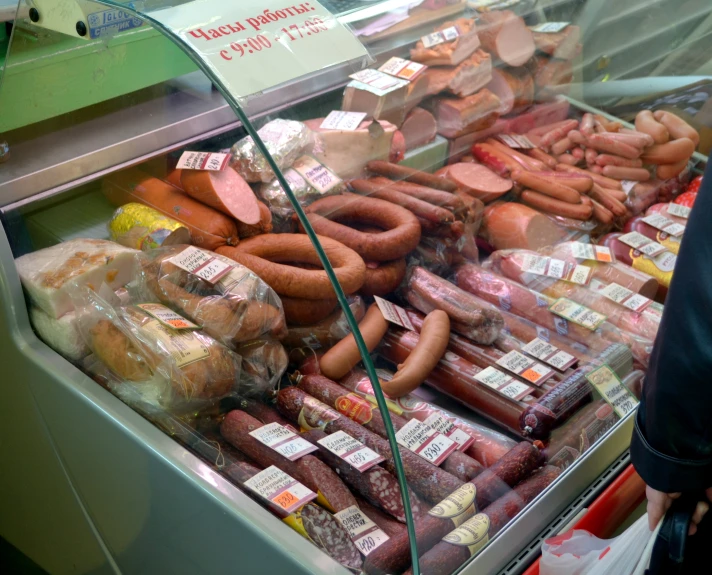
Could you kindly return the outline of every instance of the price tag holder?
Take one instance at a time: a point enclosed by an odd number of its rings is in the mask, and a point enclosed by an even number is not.
[[[586,375],[588,380],[601,395],[606,402],[611,406],[618,416],[622,418],[635,408],[639,402],[636,397],[628,390],[615,373],[609,366],[604,364],[604,365]]]
[[[316,0],[291,5],[277,0],[241,0],[237,2],[226,2],[222,0],[204,0],[200,2],[189,2],[163,9],[150,11],[150,17],[170,30],[186,44],[186,49],[202,60],[234,98],[241,99],[295,79],[340,63],[359,60],[365,63],[369,58],[367,51],[350,30]]]
[[[456,426],[446,417],[440,413],[435,412],[425,419],[424,423],[431,428],[441,433],[454,441],[457,445],[457,449],[461,451],[466,451],[474,442],[474,438],[464,431]]]
[[[549,311],[563,318],[589,330],[595,331],[608,317],[587,307],[566,298],[559,298],[549,307]]]
[[[357,130],[361,123],[367,115],[367,113],[361,112],[331,111],[327,117],[323,121],[319,128],[326,130],[353,131]]]
[[[652,214],[643,218],[642,221],[655,228],[675,237],[679,237],[682,236],[685,230],[685,226],[675,222],[659,214]]]
[[[618,237],[619,241],[631,247],[645,255],[653,257],[668,250],[662,245],[637,232],[631,232]]]
[[[516,380],[512,377],[490,366],[475,375],[475,380],[491,388],[496,390],[505,397],[515,400],[519,400],[528,395],[534,390],[534,388]]]
[[[383,531],[361,511],[355,504],[333,515],[341,524],[348,533],[352,541],[362,554],[366,556],[388,540],[389,536]]]
[[[379,70],[367,69],[351,74],[349,77],[355,80],[347,86],[363,90],[368,91],[380,97],[405,86],[408,85],[409,81],[394,77]]]
[[[173,264],[190,273],[197,276],[211,284],[215,284],[235,267],[227,263],[207,252],[193,246],[190,246],[177,255],[170,259]]]
[[[635,312],[641,312],[652,304],[652,300],[616,283],[612,283],[608,285],[603,284],[595,290],[608,299],[629,309]]]
[[[531,356],[544,362],[558,370],[563,371],[573,366],[578,362],[578,358],[570,354],[559,349],[555,346],[541,338],[537,337],[521,348],[523,351]]]
[[[570,22],[546,22],[534,26],[530,28],[532,32],[547,33],[556,33],[560,32],[570,25]]]
[[[319,440],[317,442],[345,461],[360,472],[363,472],[384,461],[383,457],[343,431],[338,431]]]
[[[378,296],[374,296],[375,301],[386,320],[411,331],[416,331],[406,312],[403,308],[392,303]]]
[[[526,136],[517,134],[499,134],[495,137],[510,147],[516,149],[532,149],[536,147]]]
[[[581,285],[588,285],[592,274],[592,269],[584,265],[575,265],[563,260],[531,254],[525,254],[522,266],[522,272],[545,276]]]
[[[601,246],[579,242],[571,242],[571,248],[572,256],[578,259],[591,260],[607,263],[611,263],[615,261],[614,257],[609,248],[605,246]]]
[[[285,427],[275,422],[263,426],[250,432],[249,435],[253,437],[265,445],[291,461],[295,461],[304,456],[319,449],[314,445]]]
[[[222,171],[228,166],[230,158],[230,154],[225,153],[197,152],[186,151],[180,157],[176,169],[210,170],[211,171]]]
[[[516,350],[512,350],[502,357],[498,359],[496,363],[508,371],[526,380],[535,385],[540,386],[555,374],[553,370],[535,361]]]
[[[179,330],[193,330],[200,329],[200,327],[184,318],[180,315],[165,306],[161,304],[149,303],[137,304],[137,306],[164,325],[172,329]]]
[[[292,167],[299,174],[314,188],[321,194],[327,193],[337,186],[343,181],[330,170],[315,159],[310,156],[302,156],[295,161]]]
[[[317,498],[317,494],[313,492],[275,466],[271,466],[245,481],[245,486],[258,495],[282,509],[287,513],[291,513],[311,501]]]
[[[688,219],[691,212],[691,208],[679,204],[669,203],[667,210],[668,214],[685,219]]]
[[[440,31],[437,31],[422,37],[421,40],[425,48],[429,48],[443,43],[452,41],[459,37],[460,33],[456,25]]]
[[[396,433],[396,437],[398,444],[415,453],[427,461],[438,466],[453,452],[457,449],[457,444],[453,440],[434,430],[425,424],[415,419],[412,419]]]
[[[397,57],[392,57],[383,65],[377,70],[404,80],[411,81],[421,75],[427,68],[425,65],[405,59]]]

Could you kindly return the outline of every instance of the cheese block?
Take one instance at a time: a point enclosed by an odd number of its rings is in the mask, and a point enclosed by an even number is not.
[[[105,284],[113,291],[128,283],[132,278],[134,266],[134,255],[140,252],[106,240],[94,239],[76,239],[19,257],[15,261],[22,285],[32,303],[53,318],[58,318],[75,309],[70,295],[74,283],[98,290]]]

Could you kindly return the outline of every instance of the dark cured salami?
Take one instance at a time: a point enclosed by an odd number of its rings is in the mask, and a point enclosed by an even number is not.
[[[512,491],[508,493],[487,507],[480,515],[486,516],[489,521],[489,528],[487,534],[487,540],[493,537],[529,503],[556,479],[561,472],[557,467],[547,466],[519,485]],[[448,575],[460,566],[472,556],[470,551],[466,545],[459,545],[442,540],[420,558],[419,564],[421,572],[425,575]],[[412,575],[412,570],[408,570],[405,575]]]
[[[298,384],[299,388],[343,414],[353,419],[358,417],[363,426],[384,438],[387,438],[386,425],[380,412],[376,409],[372,409],[367,401],[351,393],[347,389],[335,382],[319,375],[307,375],[302,377]],[[480,463],[460,451],[455,451],[442,464],[443,469],[463,481],[469,481],[478,475],[484,468]],[[409,422],[404,418],[391,413],[391,419],[395,431],[398,431]],[[353,410],[355,403],[359,408],[357,412]]]
[[[320,496],[319,500],[330,510],[334,512],[340,511],[356,504],[356,500],[348,489],[334,472],[320,460],[311,455],[306,455],[295,461],[291,461],[265,445],[248,433],[262,427],[262,423],[246,413],[238,410],[234,410],[227,414],[220,428],[221,435],[232,445],[247,455],[263,467],[275,466],[302,483]]]
[[[537,448],[527,442],[521,442],[498,461],[471,482],[476,491],[476,504],[478,509],[486,507],[507,493],[511,487],[528,477],[540,464],[541,454]],[[387,573],[399,573],[408,567],[410,560],[410,544],[407,535],[393,538],[372,552],[367,558],[364,569],[369,575],[381,575]],[[423,554],[435,545],[456,526],[474,514],[474,508],[465,511],[456,518],[461,521],[454,523],[454,519],[439,517],[429,514],[416,523],[416,540],[419,553]]]
[[[390,537],[398,536],[406,531],[406,526],[402,523],[387,515],[379,509],[360,497],[356,497],[360,510]]]
[[[387,459],[382,465],[391,473],[396,474],[393,456],[388,442],[350,419],[341,415],[333,409],[297,388],[292,387],[280,390],[277,399],[277,407],[282,414],[305,429],[321,429],[328,434],[338,431],[343,431],[361,442]],[[401,448],[400,452],[403,465],[410,487],[429,503],[435,503],[443,499],[463,484],[461,480],[433,465],[411,452]],[[368,403],[364,399],[358,398],[363,402]]]
[[[328,435],[319,429],[303,432],[302,436],[320,448],[316,455],[328,465],[355,491],[372,504],[388,513],[401,522],[405,524],[405,514],[397,480],[391,473],[379,466],[375,466],[364,472],[360,472],[323,446],[316,442]],[[414,517],[419,517],[425,511],[425,507],[411,491],[411,507]]]

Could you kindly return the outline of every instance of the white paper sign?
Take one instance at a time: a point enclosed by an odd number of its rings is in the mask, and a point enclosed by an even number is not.
[[[245,486],[260,496],[281,508],[289,514],[318,496],[318,495],[273,465],[264,470],[245,481]]]
[[[412,331],[416,331],[409,318],[406,312],[403,308],[392,303],[378,296],[374,296],[375,301],[384,317],[388,321]]]
[[[217,282],[235,267],[198,248],[191,246],[169,260],[182,269],[199,277],[212,284]]]
[[[425,65],[405,59],[397,57],[392,57],[383,65],[378,69],[387,74],[406,80],[411,81],[424,72],[428,68]]]
[[[368,58],[367,51],[354,35],[316,0],[294,3],[272,0],[241,0],[234,2],[219,0],[195,0],[174,7],[148,12],[147,16],[173,31],[214,73],[233,97],[242,98],[261,92],[280,84],[342,62]]]
[[[604,365],[586,375],[588,380],[620,417],[623,417],[637,406],[638,402],[637,398],[628,390],[615,373],[608,365]]]
[[[350,75],[353,80],[348,86],[368,91],[378,96],[383,96],[408,84],[409,82],[400,78],[395,77],[375,69],[366,69]]]
[[[667,210],[668,214],[685,219],[688,219],[691,212],[691,208],[679,204],[669,203]]]
[[[324,120],[320,126],[321,129],[328,130],[353,131],[357,130],[362,121],[368,114],[364,112],[356,112],[332,111]]]
[[[522,347],[522,351],[552,366],[557,369],[562,371],[574,365],[578,360],[576,357],[559,349],[555,346],[540,338],[536,338],[526,345]]]
[[[509,398],[516,400],[521,399],[532,392],[534,388],[515,380],[514,378],[500,371],[493,367],[488,367],[475,375],[475,379],[479,382],[487,386],[496,390],[503,395]]]
[[[390,537],[383,531],[356,506],[353,505],[333,515],[342,525],[347,532],[354,543],[361,553],[366,556],[375,549],[387,541]]]
[[[421,40],[425,48],[430,48],[437,45],[454,40],[459,36],[459,31],[455,25],[441,31],[437,31],[422,37]]]
[[[424,423],[433,429],[447,436],[458,444],[458,450],[463,451],[467,450],[474,442],[474,438],[464,431],[456,426],[446,417],[440,413],[435,412],[425,419]]]
[[[681,236],[685,230],[685,226],[675,222],[659,214],[652,214],[643,218],[642,221],[657,229],[675,237]]]
[[[222,171],[228,166],[230,158],[230,154],[223,153],[201,152],[196,152],[186,151],[181,155],[176,167],[176,169],[192,169],[199,170]]]
[[[505,369],[538,386],[539,386],[554,375],[553,370],[535,361],[516,350],[512,350],[497,360],[497,364]]]
[[[369,469],[380,462],[385,461],[383,457],[343,431],[338,431],[319,440],[317,442],[339,457],[343,459],[358,471],[363,472]]]
[[[288,459],[294,461],[318,449],[317,447],[303,438],[298,436],[291,430],[275,422],[263,426],[248,433],[253,437],[262,443]]]
[[[457,449],[457,444],[446,436],[434,430],[427,425],[413,418],[396,433],[396,437],[398,444],[408,449],[434,465],[439,465],[453,452]]]
[[[315,159],[309,156],[302,156],[295,161],[292,168],[306,180],[310,186],[316,189],[319,193],[324,194],[328,192],[343,182],[342,180],[327,168]]]
[[[178,330],[186,329],[191,330],[199,329],[201,327],[189,321],[177,313],[161,304],[149,303],[145,303],[143,304],[137,304],[137,306],[145,311],[164,325],[170,328]]]
[[[652,304],[652,300],[616,283],[611,283],[598,291],[607,298],[635,312],[640,312]]]
[[[625,244],[639,251],[644,254],[652,257],[667,251],[667,249],[662,245],[637,232],[631,232],[626,234],[621,235],[618,239]]]
[[[573,257],[580,259],[599,261],[609,263],[615,261],[609,247],[579,242],[571,242],[571,249]]]
[[[569,26],[571,22],[547,22],[536,25],[530,28],[533,32],[548,33],[557,33]]]
[[[517,134],[498,134],[496,137],[505,144],[512,148],[528,149],[532,149],[536,147],[526,136]]]

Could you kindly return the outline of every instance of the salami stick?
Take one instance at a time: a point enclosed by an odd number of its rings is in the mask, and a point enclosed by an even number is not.
[[[434,205],[455,210],[462,210],[465,206],[461,198],[454,194],[430,187],[415,184],[405,181],[393,181],[383,177],[374,177],[366,180],[381,187],[386,187],[408,195]]]
[[[349,185],[354,191],[367,196],[390,202],[403,207],[407,209],[417,216],[436,223],[441,224],[448,223],[454,221],[454,215],[448,210],[411,196],[404,193],[375,184],[369,180],[352,180]]]
[[[455,192],[457,189],[457,185],[447,178],[443,178],[408,167],[383,161],[370,161],[367,165],[368,170],[374,173],[399,180],[406,180],[413,183],[435,188],[448,192]]]

